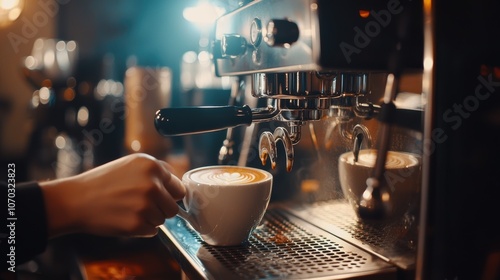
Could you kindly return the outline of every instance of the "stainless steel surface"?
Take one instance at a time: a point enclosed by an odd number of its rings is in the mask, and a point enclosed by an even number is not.
[[[362,221],[358,219],[356,214],[351,206],[342,200],[330,200],[313,203],[314,204],[295,205],[291,204],[288,209],[291,213],[365,250],[374,254],[395,265],[404,271],[410,271],[414,269],[415,263],[417,223],[415,218],[408,216],[404,220],[388,222],[383,221]]]
[[[277,104],[280,113],[278,118],[283,121],[303,121],[318,120],[330,114],[341,115],[330,109],[334,108],[344,107],[351,111],[355,104],[356,98],[361,95],[367,95],[370,93],[369,84],[369,75],[364,73],[351,73],[321,72],[313,71],[311,72],[262,73],[252,74],[251,84],[252,96],[260,98],[278,99]],[[354,118],[354,113],[350,115],[350,119]],[[356,112],[364,111],[361,109]],[[357,101],[355,105],[359,105]],[[363,106],[356,106],[360,108]]]
[[[327,73],[336,79],[346,73],[399,72],[391,55],[397,50],[405,53],[402,68],[415,70],[424,76],[417,91],[423,102],[414,102],[413,109],[394,113],[394,130],[409,129],[386,138],[377,126],[366,126],[379,142],[390,144],[390,149],[423,154],[423,168],[421,202],[399,221],[360,221],[351,206],[339,200],[327,201],[310,204],[292,204],[280,209],[280,223],[291,221],[309,232],[311,224],[321,231],[320,235],[342,239],[394,266],[398,277],[405,272],[415,272],[414,279],[499,279],[499,237],[491,226],[498,208],[494,201],[499,196],[497,187],[498,137],[494,133],[485,138],[479,136],[498,127],[499,97],[500,75],[499,70],[498,1],[444,1],[256,0],[220,18],[216,24],[214,42],[216,74],[220,76],[254,75],[253,96],[274,99],[272,120],[308,124],[314,141],[304,148],[316,150],[318,156],[307,161],[297,155],[292,180],[299,178],[298,183],[279,187],[291,192],[299,184],[303,195],[315,199],[337,187],[335,180],[335,153],[352,147],[351,140],[358,139],[352,128],[379,114],[381,110],[378,97],[363,99],[369,94],[348,86],[341,89],[331,80],[316,80],[315,73]],[[283,255],[272,250],[264,253],[252,249],[260,243],[251,243],[243,253],[240,248],[202,250],[203,244],[189,254],[180,246],[174,247],[184,261],[204,278],[212,278],[214,270],[220,278],[293,278],[287,267],[300,271],[308,265],[302,266],[301,256],[322,260],[329,249],[321,246],[321,250],[289,250]],[[352,275],[319,276],[314,271],[305,273],[306,278],[346,278]],[[302,188],[310,170],[315,171],[309,188]],[[324,121],[326,110],[331,117],[327,126],[319,126],[317,120]],[[377,166],[383,167],[385,148],[381,148]],[[283,265],[285,269],[271,267],[272,273],[261,273],[270,265]],[[327,128],[325,146],[317,141]],[[176,245],[185,235],[171,235]],[[345,135],[340,141],[333,141],[331,135]],[[326,258],[325,267],[335,264],[335,260]],[[373,278],[386,279],[373,270]],[[263,136],[270,138],[274,127]],[[289,256],[293,258],[288,262],[281,261]],[[317,266],[309,262],[311,270]],[[292,214],[301,220],[291,219]],[[299,167],[302,159],[304,168]]]
[[[258,97],[302,99],[309,98],[327,98],[338,97],[340,94],[337,88],[337,74],[329,72],[322,73],[320,72],[313,71],[311,72],[297,72],[275,73],[262,73],[252,74],[252,96]]]
[[[343,279],[396,279],[397,268],[378,257],[346,242],[328,232],[290,214],[285,207],[276,206],[268,209],[263,221],[250,238],[248,243],[240,246],[224,247],[216,247],[210,246],[203,242],[194,231],[185,224],[182,219],[177,218],[169,219],[161,229],[161,237],[191,279]]]
[[[378,1],[276,0],[257,0],[248,3],[219,18],[216,22],[213,38],[213,58],[217,76],[245,76],[245,95],[263,101],[251,111],[253,128],[247,131],[252,135],[243,135],[248,148],[245,152],[264,162],[270,159],[272,170],[276,167],[279,141],[283,143],[287,169],[276,168],[275,179],[283,181],[276,183],[272,193],[286,192],[292,195],[282,195],[289,200],[271,203],[262,224],[252,235],[246,245],[231,247],[211,247],[204,243],[193,230],[178,218],[167,220],[160,233],[164,241],[191,279],[403,279],[414,272],[415,258],[416,215],[413,208],[403,219],[387,221],[363,221],[359,219],[351,205],[342,199],[337,168],[339,154],[351,150],[358,135],[363,135],[363,140],[358,147],[371,148],[372,134],[377,137],[378,123],[371,118],[378,116],[387,78],[391,55],[399,43],[398,28],[402,19],[416,19],[411,23],[420,27],[419,9],[409,8],[421,4],[418,0],[404,4],[405,10],[390,14],[394,7]],[[421,41],[419,28],[411,29],[409,42],[411,58],[405,57],[402,68],[421,71]],[[390,139],[390,149],[408,151],[420,145],[420,138],[404,128],[399,128]],[[381,22],[375,20],[376,16],[388,13],[390,21],[377,36],[367,37],[367,46],[358,46],[359,52],[346,53],[345,47],[364,36],[363,32],[376,25],[382,30]],[[248,144],[258,140],[257,132],[261,135],[258,147]],[[361,11],[374,12],[367,18],[363,18]],[[238,160],[239,166],[255,163]],[[250,158],[240,154],[240,158]],[[310,129],[302,130],[303,125]]]
[[[279,141],[283,143],[286,155],[286,167],[287,171],[291,171],[293,164],[294,158],[294,154],[292,138],[286,129],[282,127],[277,127],[273,133],[266,131],[261,134],[259,141],[259,156],[263,165],[267,165],[266,164],[268,158],[270,159],[272,168],[274,169],[276,165],[277,154],[278,154],[276,145]]]
[[[346,1],[306,0],[259,0],[249,2],[218,18],[215,23],[211,49],[217,76],[252,76],[251,83],[244,86],[250,87],[253,97],[270,100],[267,107],[252,109],[252,122],[265,122],[276,121],[283,122],[288,134],[275,129],[261,135],[261,142],[275,143],[281,139],[274,134],[283,134],[288,159],[293,155],[293,146],[289,147],[288,142],[296,145],[301,137],[301,126],[311,121],[318,121],[332,116],[346,122],[359,118],[373,118],[378,112],[377,100],[371,100],[371,75],[383,74],[389,67],[392,52],[399,47],[398,24],[409,19],[417,19],[404,31],[420,29],[418,9],[407,8],[414,5],[404,4],[405,9],[401,10],[402,6],[370,1],[351,2]],[[421,70],[420,52],[411,52],[413,48],[420,50],[421,38],[417,32],[408,36],[411,56],[402,59],[404,69]],[[274,144],[259,146],[261,157],[265,159],[266,154],[274,155]],[[221,149],[222,158],[229,153],[229,140]],[[362,15],[361,11],[373,12],[372,17],[368,18]],[[287,171],[291,170],[291,159],[287,161]],[[271,156],[272,167],[275,167],[275,157]],[[372,78],[377,80],[380,76]]]
[[[334,69],[338,71],[363,71],[370,70],[383,71],[388,69],[389,56],[398,44],[399,27],[408,24],[408,45],[409,55],[403,59],[405,68],[421,70],[422,64],[421,5],[418,1],[411,2],[361,1],[299,0],[278,0],[260,1],[256,0],[219,18],[215,24],[214,49],[216,72],[218,76],[239,75],[255,73],[277,73],[303,71],[318,71],[326,69]],[[232,40],[234,47],[229,45],[229,49],[238,49],[238,55],[223,58],[220,53],[221,41],[228,36],[238,36],[247,42],[245,51],[242,50],[240,40]],[[262,42],[269,38],[281,37],[281,44],[270,44]],[[368,18],[360,17],[360,11],[376,11],[375,16]],[[275,22],[286,23],[278,30],[269,30],[269,26],[276,26]],[[298,38],[293,37],[298,28]],[[382,14],[386,18],[381,20]],[[227,45],[223,48],[228,49]]]
[[[254,1],[235,12],[226,15],[216,20],[215,35],[216,44],[229,34],[241,36],[247,43],[246,51],[230,59],[224,58],[216,60],[216,70],[218,75],[237,75],[260,72],[265,68],[274,72],[278,69],[283,70],[298,71],[302,69],[313,70],[320,70],[315,64],[312,56],[315,56],[313,46],[319,46],[319,41],[313,42],[313,40],[319,40],[319,30],[315,28],[313,12],[310,7],[311,1],[283,0],[279,1]],[[267,37],[268,23],[276,19],[280,20],[289,18],[293,15],[292,21],[297,24],[300,34],[297,42],[291,44],[288,48],[272,46],[257,38]],[[261,29],[257,28],[255,22],[261,22]]]

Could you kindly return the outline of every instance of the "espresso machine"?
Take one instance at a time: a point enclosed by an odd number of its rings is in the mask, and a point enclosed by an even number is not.
[[[476,139],[458,127],[478,132],[474,124],[462,125],[477,108],[476,104],[494,94],[479,95],[471,102],[459,82],[468,83],[464,75],[450,76],[461,70],[476,77],[476,86],[482,85],[492,93],[499,87],[498,53],[493,52],[499,40],[487,35],[489,45],[482,45],[489,52],[479,52],[482,62],[478,63],[466,48],[475,45],[470,41],[451,53],[446,48],[455,49],[460,34],[471,41],[494,31],[493,3],[486,1],[468,13],[467,19],[475,23],[465,32],[459,33],[454,26],[462,12],[468,11],[465,5],[429,1],[399,1],[257,0],[226,3],[232,9],[217,19],[211,39],[211,51],[216,77],[235,77],[229,105],[173,108],[159,108],[154,120],[157,131],[167,137],[227,129],[227,137],[221,144],[219,164],[255,165],[267,169],[275,176],[272,201],[262,222],[245,245],[230,247],[213,247],[205,244],[181,218],[168,219],[161,228],[160,237],[179,262],[189,279],[463,279],[499,277],[499,244],[497,238],[475,222],[474,226],[488,237],[461,252],[454,247],[476,235],[453,215],[453,209],[471,219],[489,195],[483,194],[481,202],[469,202],[474,209],[463,210],[458,202],[467,201],[463,183],[456,179],[470,173],[456,174],[457,158],[466,143],[473,144]],[[363,149],[377,149],[373,179],[382,180],[387,151],[404,151],[418,155],[422,165],[422,174],[417,193],[403,214],[395,217],[386,211],[384,191],[377,184],[365,186],[370,199],[360,198],[366,207],[351,207],[339,186],[338,156],[349,151],[356,154]],[[481,162],[480,182],[496,184],[486,174],[493,160]],[[481,214],[485,223],[493,217],[490,203],[487,212]],[[462,193],[453,193],[448,185],[449,176]],[[492,113],[498,106],[497,97],[491,97],[489,107]],[[470,262],[468,252],[481,253],[480,257]],[[447,23],[444,16],[452,12],[454,22]],[[459,140],[445,139],[452,134],[460,134]],[[447,92],[446,85],[452,81],[454,92]],[[446,124],[455,124],[449,131],[440,129]],[[457,110],[459,104],[469,108],[468,112]],[[492,123],[489,129],[499,129]],[[465,263],[474,264],[466,269]]]

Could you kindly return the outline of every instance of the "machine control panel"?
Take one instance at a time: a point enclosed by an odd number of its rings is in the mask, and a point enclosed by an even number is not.
[[[316,60],[314,47],[318,48],[318,42],[313,42],[314,38],[319,38],[318,34],[312,34],[318,30],[312,30],[314,18],[311,6],[312,1],[296,0],[276,0],[272,1],[253,1],[249,4],[219,18],[216,23],[213,41],[216,49],[221,49],[221,55],[214,54],[217,76],[236,75],[263,72],[262,69],[290,69],[298,65],[302,68],[316,68],[314,61]],[[247,43],[243,48],[243,40]]]
[[[328,0],[255,0],[217,19],[213,36],[214,62],[217,76],[232,76],[259,73],[272,73],[322,71],[344,72],[349,71],[363,72],[372,71],[386,71],[391,67],[387,63],[403,43],[405,52],[402,56],[402,67],[422,71],[423,47],[421,1],[399,2],[400,1],[345,0],[334,1]],[[407,31],[401,33],[402,28]]]

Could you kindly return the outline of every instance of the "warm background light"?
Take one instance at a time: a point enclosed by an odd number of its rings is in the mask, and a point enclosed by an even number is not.
[[[364,18],[368,18],[370,14],[370,11],[366,10],[359,10],[359,13],[360,17]]]
[[[23,8],[24,0],[0,0],[0,27],[3,27],[8,25],[14,21],[19,17],[21,13]]]

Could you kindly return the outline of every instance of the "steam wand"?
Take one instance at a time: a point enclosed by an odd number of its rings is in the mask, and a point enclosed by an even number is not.
[[[402,53],[406,51],[404,47],[409,37],[408,38],[409,17],[404,17],[399,26],[398,35],[400,40],[390,59],[388,64],[391,74],[388,75],[382,105],[379,116],[380,125],[378,133],[377,146],[377,156],[372,176],[366,180],[367,187],[362,196],[359,205],[358,213],[361,218],[371,218],[380,219],[385,217],[392,212],[392,204],[389,192],[387,190],[387,186],[383,185],[384,178],[385,164],[389,147],[391,125],[394,121],[396,111],[396,107],[394,103],[399,87],[400,77],[402,69]]]
[[[393,101],[396,95],[398,81],[393,74],[389,74],[387,80],[380,117],[381,122],[378,133],[377,152],[376,160],[372,175],[366,180],[367,188],[363,193],[359,205],[359,209],[358,209],[360,217],[368,219],[379,219],[384,217],[391,212],[392,206],[390,196],[386,186],[382,185],[388,148],[389,147],[390,133],[390,120],[395,107]]]

